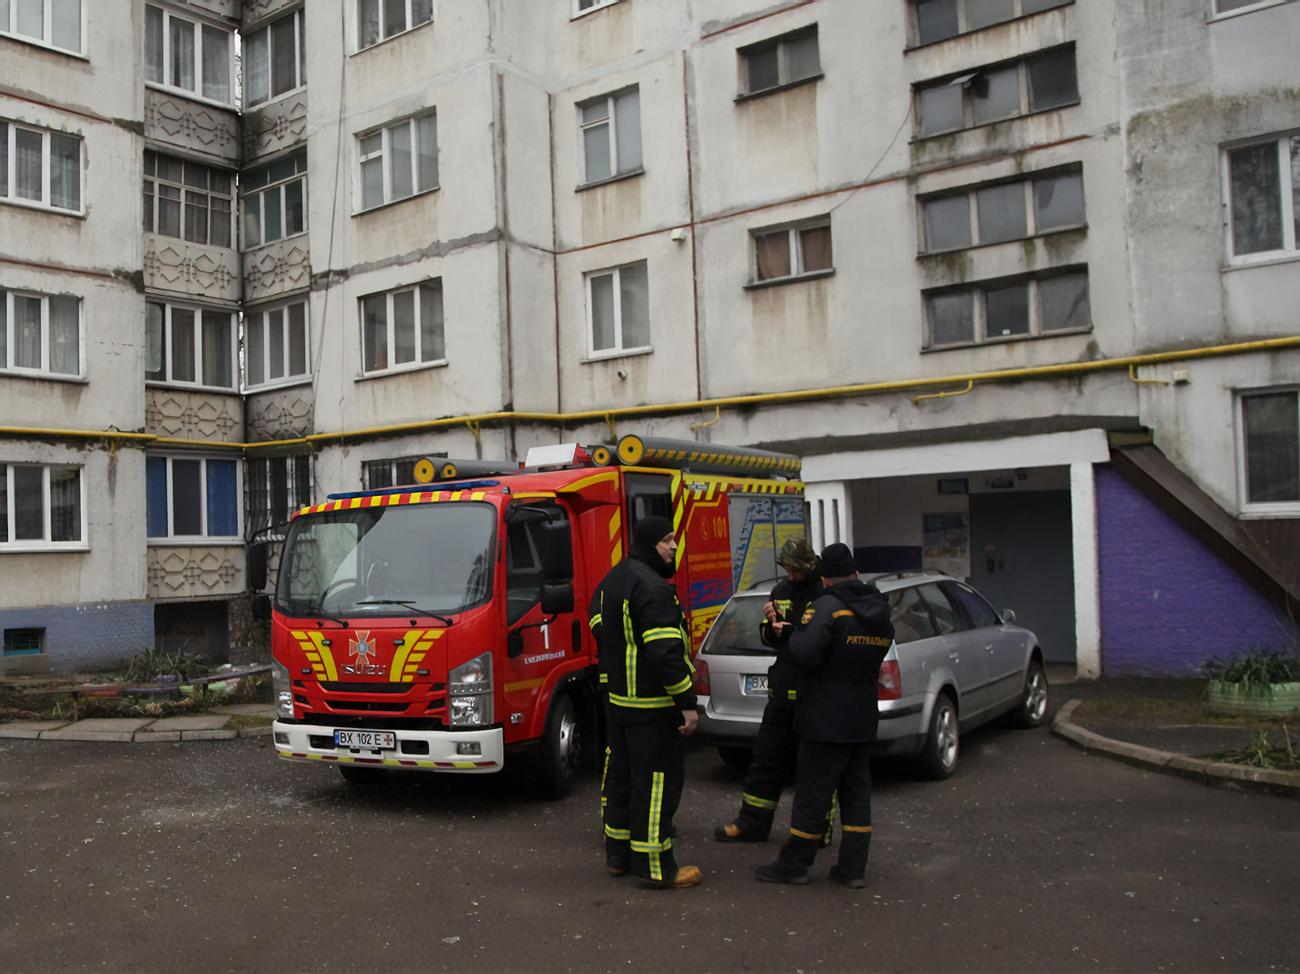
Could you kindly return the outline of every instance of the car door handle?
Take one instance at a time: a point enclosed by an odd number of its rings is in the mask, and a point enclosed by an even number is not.
[[[987,653],[988,652],[991,654],[995,652],[995,647],[992,643],[986,646]]]
[[[959,661],[959,654],[957,651],[949,652],[949,659],[955,661]]]

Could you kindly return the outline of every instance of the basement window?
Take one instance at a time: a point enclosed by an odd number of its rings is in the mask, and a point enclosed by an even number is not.
[[[1300,389],[1275,389],[1240,395],[1239,434],[1241,465],[1239,476],[1243,513],[1267,516],[1300,514]]]
[[[44,653],[44,646],[45,628],[14,628],[4,630],[3,656],[8,657],[38,655]]]

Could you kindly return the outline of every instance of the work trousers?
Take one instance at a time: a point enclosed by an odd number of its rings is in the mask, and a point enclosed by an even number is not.
[[[798,743],[794,728],[794,702],[773,697],[766,704],[757,736],[754,741],[752,758],[742,786],[741,807],[734,824],[743,832],[756,838],[765,838],[769,835],[784,783],[794,769]]]
[[[679,732],[681,713],[675,709],[627,714],[624,709],[609,704],[606,709],[609,747],[603,786],[603,816],[607,858],[612,861],[630,852],[629,871],[640,878],[668,883],[676,877],[677,866],[673,853],[673,819],[680,803],[685,771],[686,738]]]
[[[872,826],[870,757],[873,749],[873,743],[844,743],[802,740],[799,747],[796,787],[791,820],[790,839],[781,851],[781,861],[806,868],[812,864],[818,845],[827,824],[827,817],[837,790],[843,837],[840,850],[840,865],[851,876],[859,878],[865,869]]]

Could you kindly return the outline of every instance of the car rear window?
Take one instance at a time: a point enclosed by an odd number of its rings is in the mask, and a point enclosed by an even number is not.
[[[757,597],[734,598],[727,605],[712,626],[701,651],[713,655],[775,655],[775,650],[762,643],[759,628],[762,617],[762,607],[766,599]]]

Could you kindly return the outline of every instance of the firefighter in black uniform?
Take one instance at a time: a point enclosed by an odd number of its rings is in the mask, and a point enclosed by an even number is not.
[[[776,584],[763,608],[764,616],[760,623],[760,639],[778,653],[768,672],[769,697],[753,747],[753,756],[742,786],[740,810],[734,822],[715,828],[714,839],[723,842],[765,841],[769,836],[783,785],[795,764],[797,741],[794,726],[796,691],[795,683],[799,669],[788,656],[789,637],[808,606],[821,592],[816,554],[804,538],[786,540],[776,562],[786,570],[787,577]]]
[[[851,888],[863,888],[872,831],[870,804],[871,782],[869,762],[878,722],[877,684],[881,664],[891,645],[894,633],[887,600],[874,586],[858,579],[850,548],[837,542],[824,549],[821,556],[825,591],[806,611],[790,642],[789,655],[801,669],[795,726],[800,740],[796,786],[789,837],[775,863],[757,869],[758,880],[805,884],[821,840],[833,794],[838,789],[842,836],[837,864],[830,870],[832,878]]]
[[[694,886],[703,880],[698,866],[677,866],[673,851],[673,821],[684,783],[686,739],[698,725],[690,647],[684,617],[668,578],[674,573],[676,545],[672,523],[661,516],[648,516],[636,523],[630,554],[604,577],[592,600],[589,622],[600,649],[600,670],[605,683],[608,745],[603,816],[607,868],[612,875],[630,872],[647,884],[671,888]]]

